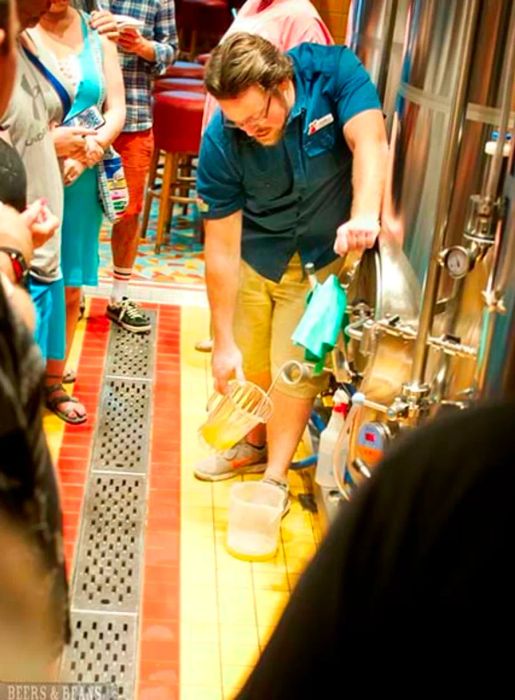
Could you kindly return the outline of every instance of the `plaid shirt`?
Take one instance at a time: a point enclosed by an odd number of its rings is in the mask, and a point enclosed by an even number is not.
[[[168,65],[173,64],[178,50],[178,42],[176,30],[174,0],[109,0],[109,7],[113,14],[129,15],[143,21],[142,36],[154,42],[155,62],[151,63],[135,55],[119,51],[124,80],[127,113],[124,132],[138,132],[152,127],[151,97],[151,76],[163,73]],[[107,9],[107,2],[104,0],[103,4]]]

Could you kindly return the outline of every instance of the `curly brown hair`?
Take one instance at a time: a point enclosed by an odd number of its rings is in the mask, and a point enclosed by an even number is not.
[[[205,82],[206,88],[211,95],[218,99],[230,99],[236,97],[253,85],[259,85],[266,91],[274,89],[284,80],[293,78],[293,65],[291,59],[286,55],[280,52],[275,46],[265,39],[259,36],[246,33],[235,33],[222,42],[212,53],[206,68]]]

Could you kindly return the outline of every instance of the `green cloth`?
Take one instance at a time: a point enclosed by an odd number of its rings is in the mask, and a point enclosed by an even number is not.
[[[292,336],[293,343],[305,347],[305,360],[316,364],[315,373],[320,373],[324,366],[326,354],[332,351],[336,344],[343,322],[347,304],[347,295],[335,274],[329,276],[323,284],[318,284],[307,297],[307,308]]]

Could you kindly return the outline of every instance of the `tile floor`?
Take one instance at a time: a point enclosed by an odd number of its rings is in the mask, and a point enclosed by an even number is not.
[[[250,563],[234,559],[225,549],[228,498],[233,481],[212,484],[198,481],[192,476],[192,465],[205,454],[196,437],[210,390],[209,356],[194,352],[193,343],[208,332],[208,314],[204,304],[196,304],[197,296],[192,305],[172,306],[151,304],[158,312],[157,354],[152,429],[150,484],[146,535],[144,592],[139,654],[139,700],[228,700],[234,697],[262,649],[303,568],[314,552],[321,535],[316,517],[304,510],[295,495],[309,490],[309,480],[298,472],[291,475],[290,481],[294,497],[291,511],[282,524],[280,549],[274,561]],[[89,319],[80,323],[70,364],[78,365],[79,375],[75,390],[89,410],[90,420],[84,426],[64,426],[55,416],[45,416],[45,427],[60,476],[63,498],[67,561],[72,565],[74,544],[77,536],[85,476],[92,443],[95,411],[99,402],[101,370],[105,359],[109,326],[103,314],[105,301],[94,299],[89,301]]]

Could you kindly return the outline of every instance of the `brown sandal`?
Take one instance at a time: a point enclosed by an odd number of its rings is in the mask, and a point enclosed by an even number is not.
[[[46,407],[53,412],[64,421],[70,424],[79,424],[84,423],[87,419],[87,415],[71,417],[70,413],[75,409],[71,408],[66,411],[59,409],[59,406],[64,403],[80,403],[78,399],[68,394],[61,383],[54,384],[45,386],[45,393],[46,397],[45,402]],[[52,397],[50,395],[56,392],[60,392],[59,395]]]

